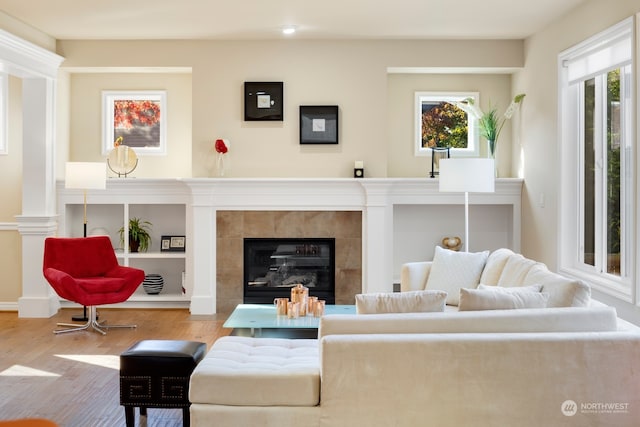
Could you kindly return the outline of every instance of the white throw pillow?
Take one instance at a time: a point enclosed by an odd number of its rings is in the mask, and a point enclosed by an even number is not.
[[[501,288],[500,290],[460,289],[460,298],[459,311],[495,310],[502,309],[541,308],[546,308],[549,297],[549,293],[522,291],[517,288]]]
[[[534,284],[526,286],[494,286],[486,285],[481,283],[477,287],[478,290],[487,290],[491,291],[511,293],[518,292],[541,292],[543,287],[539,284]]]
[[[524,284],[535,283],[540,283],[542,286],[542,291],[549,293],[550,297],[547,307],[585,307],[589,306],[591,299],[591,287],[586,283],[577,279],[570,279],[555,273],[549,271],[544,264],[539,263],[530,270],[525,279]]]
[[[445,301],[447,297],[447,293],[443,291],[438,291],[427,290],[423,291],[415,291],[396,293],[382,293],[360,294],[356,295],[356,314],[402,313],[429,312],[440,312],[444,311]]]
[[[485,264],[489,255],[489,251],[474,253],[452,251],[436,246],[435,253],[428,279],[426,285],[426,289],[437,290],[442,290],[448,293],[446,304],[451,305],[458,305],[460,289],[465,288],[475,288],[478,284]]]

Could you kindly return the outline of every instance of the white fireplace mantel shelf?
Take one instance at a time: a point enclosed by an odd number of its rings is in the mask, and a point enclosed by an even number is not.
[[[394,279],[394,246],[404,242],[394,242],[394,209],[402,206],[451,205],[456,216],[460,209],[454,206],[464,204],[464,196],[458,193],[439,193],[437,179],[421,178],[244,178],[108,179],[107,190],[90,190],[87,197],[95,203],[109,203],[135,197],[136,203],[166,203],[175,198],[186,203],[186,233],[189,245],[186,262],[187,286],[191,287],[190,310],[193,315],[215,314],[216,310],[216,215],[218,211],[241,210],[362,211],[362,292],[392,292]],[[510,217],[502,227],[511,240],[505,244],[515,250],[520,250],[521,199],[522,179],[502,178],[496,180],[496,193],[469,194],[470,204],[488,206],[508,205]],[[65,193],[63,183],[58,183],[58,192],[66,194],[67,203],[82,203],[78,192]]]
[[[191,234],[194,247],[193,272],[194,290],[191,301],[191,311],[195,314],[209,313],[216,308],[216,211],[223,210],[356,210],[363,213],[362,245],[362,292],[392,292],[394,279],[393,267],[394,257],[394,207],[400,205],[464,205],[464,197],[460,194],[438,192],[438,179],[404,178],[327,179],[310,178],[306,179],[288,178],[198,178],[182,180],[191,191],[193,230]],[[511,205],[512,218],[505,226],[512,240],[508,246],[519,251],[520,236],[521,191],[523,180],[511,178],[496,179],[496,193],[470,194],[470,204],[491,205]]]

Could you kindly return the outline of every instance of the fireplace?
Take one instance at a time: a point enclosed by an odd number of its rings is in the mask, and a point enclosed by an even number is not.
[[[330,304],[335,304],[335,238],[244,238],[244,303],[272,303],[275,297],[289,297],[291,288],[297,284],[302,284],[309,288],[309,294],[325,300]]]

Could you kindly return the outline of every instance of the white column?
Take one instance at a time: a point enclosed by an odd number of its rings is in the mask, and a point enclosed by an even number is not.
[[[211,201],[211,188],[194,186],[192,188],[192,205],[191,210],[193,215],[191,224],[194,228],[191,233],[193,245],[192,256],[192,275],[193,291],[191,296],[190,311],[192,315],[207,315],[216,314],[216,210]]]
[[[390,184],[384,183],[363,182],[366,194],[365,208],[363,212],[363,268],[362,272],[363,278],[362,293],[393,292],[393,206],[389,200],[389,192]]]
[[[19,317],[49,317],[56,313],[59,307],[59,300],[43,277],[42,270],[44,241],[46,237],[54,235],[57,227],[56,218],[54,158],[55,160],[54,121],[55,80],[48,78],[28,78],[23,80],[23,166],[22,213],[18,218],[18,230],[22,237],[22,295],[18,301]]]

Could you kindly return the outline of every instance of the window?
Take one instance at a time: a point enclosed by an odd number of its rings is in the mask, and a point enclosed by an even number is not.
[[[560,267],[564,272],[585,278],[603,291],[631,301],[635,251],[633,241],[635,196],[633,191],[634,159],[632,56],[633,20],[629,19],[560,54],[560,118],[561,140],[560,245]]]
[[[478,93],[444,92],[415,92],[415,111],[416,129],[415,156],[431,156],[431,147],[451,147],[451,152],[459,156],[470,155],[476,156],[479,154],[478,141],[477,120],[456,106],[456,103],[472,97],[478,103]]]

